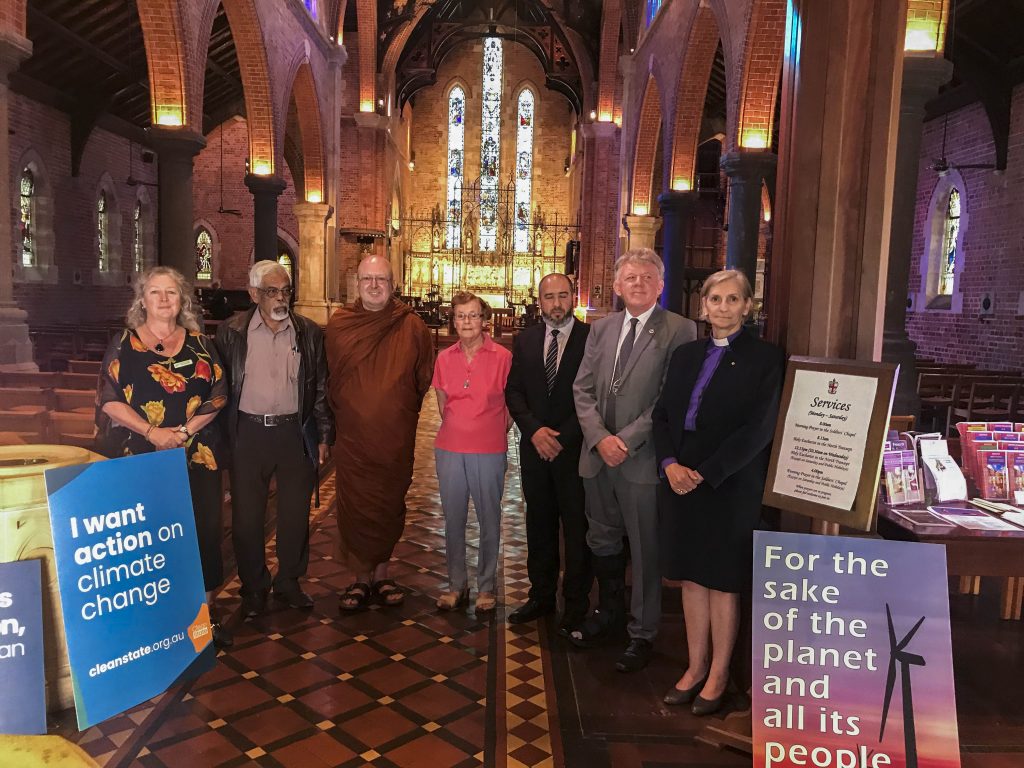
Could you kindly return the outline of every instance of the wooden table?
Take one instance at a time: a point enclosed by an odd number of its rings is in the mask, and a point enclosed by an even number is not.
[[[878,502],[878,534],[888,539],[940,544],[945,546],[947,558],[947,569],[950,574],[968,578],[973,582],[980,576],[995,576],[1003,579],[1001,598],[1001,619],[1021,620],[1024,603],[1024,529],[1014,532],[994,532],[973,531],[957,527],[949,534],[918,535],[893,514],[887,504]],[[970,506],[962,503],[945,506]],[[973,583],[969,591],[977,593]]]

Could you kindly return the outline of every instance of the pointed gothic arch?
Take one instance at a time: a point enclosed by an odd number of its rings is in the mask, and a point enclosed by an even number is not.
[[[661,136],[662,117],[661,100],[656,80],[652,74],[648,78],[640,110],[640,116],[635,135],[634,161],[632,171],[632,191],[629,210],[635,215],[647,215],[651,212],[654,187],[654,165]]]
[[[673,131],[671,155],[670,189],[682,191],[696,188],[696,166],[697,148],[710,75],[720,37],[718,25],[712,10],[704,5],[697,10],[690,28],[677,87],[674,109]]]
[[[327,198],[326,179],[324,163],[324,141],[321,118],[320,103],[309,59],[303,57],[295,70],[291,85],[290,95],[295,101],[301,137],[303,176],[302,200],[317,203],[322,202]],[[287,108],[281,110],[281,114],[287,114]],[[279,133],[284,134],[283,128]]]
[[[784,52],[787,11],[787,0],[752,0],[742,47],[739,87],[729,99],[730,104],[736,103],[736,108],[730,111],[726,144],[727,149],[737,148],[769,150],[772,142],[774,118]]]

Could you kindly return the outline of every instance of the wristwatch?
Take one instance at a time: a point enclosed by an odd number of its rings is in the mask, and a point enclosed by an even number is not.
[[[187,425],[184,424],[179,427],[177,431],[185,435],[186,439],[190,439],[193,435],[187,430]]]

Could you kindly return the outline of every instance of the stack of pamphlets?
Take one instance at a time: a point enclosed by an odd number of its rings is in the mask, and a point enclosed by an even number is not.
[[[1024,530],[1009,522],[978,509],[932,505],[927,509],[949,522],[966,529],[975,531],[998,534],[1003,533],[1019,534],[1024,535]]]

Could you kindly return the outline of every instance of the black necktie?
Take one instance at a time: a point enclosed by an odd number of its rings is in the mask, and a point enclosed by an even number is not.
[[[559,330],[553,329],[551,332],[551,337],[545,359],[545,369],[547,381],[547,388],[549,393],[552,391],[554,384],[557,372],[558,340]]]
[[[630,329],[623,340],[620,347],[615,369],[614,381],[616,385],[620,382],[621,378],[629,360],[635,342],[637,326],[639,322],[639,318],[630,318]]]

